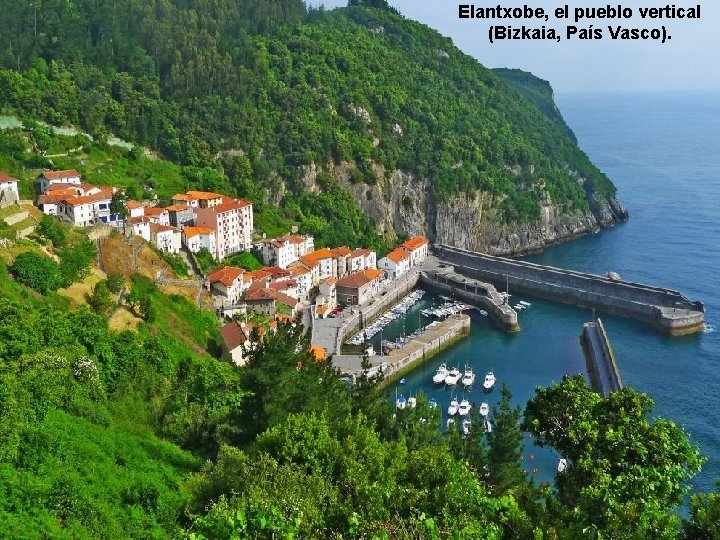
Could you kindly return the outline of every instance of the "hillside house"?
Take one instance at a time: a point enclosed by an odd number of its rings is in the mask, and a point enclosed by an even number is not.
[[[410,254],[410,266],[413,267],[422,263],[427,258],[429,242],[428,239],[422,236],[416,236],[409,239],[399,246]]]
[[[5,172],[0,172],[0,206],[12,204],[19,200],[18,180],[9,176]]]
[[[243,200],[235,200],[224,198],[224,203],[205,208],[199,207],[196,211],[195,226],[210,228],[216,230],[216,251],[215,256],[218,262],[233,254],[248,250],[252,248],[253,217],[252,204]]]
[[[245,291],[247,286],[251,285],[251,280],[245,280],[246,274],[244,269],[236,267],[224,267],[211,272],[208,276],[208,280],[211,285],[211,291],[213,295],[218,297],[224,302],[233,305],[240,303],[242,296]]]
[[[162,225],[151,221],[149,225],[150,235],[150,241],[161,251],[167,252],[175,254],[179,253],[181,246],[181,233],[179,229],[168,225]]]
[[[345,306],[356,305],[364,305],[379,294],[380,286],[383,276],[383,272],[377,269],[371,268],[354,273],[339,279],[336,284],[336,288],[337,302]]]
[[[386,272],[391,279],[398,279],[407,273],[410,268],[410,253],[402,248],[397,248],[378,261],[378,267]]]
[[[191,252],[198,253],[201,249],[205,248],[212,254],[216,253],[216,234],[214,229],[203,227],[198,227],[186,226],[182,231],[182,242]]]
[[[81,176],[79,172],[75,170],[70,170],[54,171],[46,170],[41,175],[39,179],[40,183],[40,193],[43,194],[47,191],[48,187],[52,184],[58,183],[71,184],[81,184]]]

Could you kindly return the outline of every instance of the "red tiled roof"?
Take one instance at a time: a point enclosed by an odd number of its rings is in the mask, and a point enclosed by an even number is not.
[[[293,308],[298,304],[297,300],[271,288],[260,288],[252,292],[248,291],[246,298],[246,302],[262,302],[277,301],[290,307]]]
[[[75,170],[69,170],[53,171],[47,170],[42,173],[43,177],[49,180],[54,180],[66,178],[76,177],[80,177],[80,173]]]
[[[238,210],[248,205],[239,204],[241,203],[230,199],[224,199],[222,200],[227,201],[213,207],[213,210],[217,213],[223,213],[235,210]]]
[[[42,205],[47,204],[56,204],[62,202],[70,197],[76,196],[74,192],[72,193],[56,193],[41,195],[38,198],[38,203]]]
[[[144,211],[146,215],[151,216],[159,216],[168,211],[166,210],[168,209],[164,208],[146,206]]]
[[[373,281],[382,275],[381,271],[374,269],[366,269],[349,275],[337,281],[337,287],[355,288],[357,289]]]
[[[96,202],[103,200],[107,200],[109,201],[112,197],[112,192],[108,192],[107,190],[104,190],[100,193],[84,196],[78,196],[66,198],[64,202],[71,206],[76,206],[84,204],[88,204]]]
[[[129,200],[127,201],[126,201],[125,205],[129,210],[133,210],[142,207],[143,205],[141,202],[133,200]]]
[[[172,212],[184,211],[188,210],[192,210],[192,207],[188,206],[189,205],[178,204],[174,204],[165,208],[167,211]]]
[[[329,285],[333,285],[337,283],[338,279],[334,277],[328,277],[323,280],[320,282]]]
[[[133,217],[129,217],[127,220],[128,223],[132,225],[143,223],[149,223],[151,222],[149,218],[145,216],[137,216]]]
[[[6,173],[2,171],[0,171],[0,182],[17,182],[17,179],[11,177]]]
[[[297,287],[297,281],[290,279],[286,279],[281,281],[275,281],[269,284],[269,287],[275,290],[280,291],[295,287]]]
[[[186,193],[187,196],[193,199],[202,200],[208,200],[221,198],[224,197],[220,194],[212,192],[198,191],[193,191],[191,190]]]
[[[208,280],[212,283],[219,282],[226,286],[231,286],[238,277],[242,276],[246,272],[242,268],[234,267],[224,267],[214,271],[208,275]]]
[[[341,247],[333,249],[332,252],[333,253],[335,257],[341,257],[348,256],[351,254],[351,250],[346,246],[341,246]]]
[[[428,239],[422,236],[416,236],[409,239],[400,246],[410,251],[414,251],[429,243]]]
[[[175,232],[179,232],[179,229],[171,226],[154,223],[150,223],[150,229],[151,233],[156,234],[158,233],[171,231]]]
[[[215,231],[213,228],[205,227],[194,227],[188,226],[183,229],[183,232],[186,238],[191,238],[195,236],[202,235],[207,235],[215,233]]]
[[[319,261],[323,259],[334,258],[333,252],[327,248],[323,248],[323,249],[312,252],[300,257],[300,261],[309,266],[312,267],[318,264]]]
[[[232,351],[238,347],[243,346],[249,340],[250,332],[252,327],[249,323],[244,329],[240,322],[233,320],[222,327],[220,331],[224,342],[228,350]]]
[[[371,255],[372,251],[368,249],[360,248],[353,250],[350,257],[356,258],[361,256],[363,257],[367,257]]]
[[[399,247],[387,254],[387,258],[391,260],[396,263],[398,263],[410,257],[410,254],[405,250]]]
[[[49,185],[46,190],[46,194],[52,191],[61,191],[67,189],[73,189],[73,192],[77,194],[77,190],[82,187],[77,184],[69,183],[60,182]]]

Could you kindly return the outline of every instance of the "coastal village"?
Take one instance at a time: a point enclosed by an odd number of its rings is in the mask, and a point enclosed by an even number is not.
[[[162,207],[151,201],[126,200],[120,188],[90,185],[77,170],[43,171],[38,180],[40,192],[35,205],[44,213],[75,227],[110,227],[128,237],[140,237],[159,251],[174,254],[185,252],[190,259],[205,249],[220,266],[198,277],[211,296],[218,317],[225,323],[221,330],[223,341],[223,357],[239,366],[245,363],[245,355],[253,340],[274,329],[280,321],[291,321],[302,313],[303,323],[337,317],[344,309],[367,306],[427,258],[429,241],[423,236],[412,237],[378,260],[377,252],[362,246],[316,247],[312,236],[289,231],[287,235],[274,238],[259,238],[254,228],[252,202],[218,193],[192,190],[174,195],[170,205]],[[244,252],[253,252],[265,264],[262,268],[250,270],[222,263],[225,259]],[[0,172],[0,200],[10,204],[19,200],[18,181]],[[326,348],[315,344],[310,347],[318,360],[326,357]],[[259,314],[266,324],[257,325],[248,319]]]

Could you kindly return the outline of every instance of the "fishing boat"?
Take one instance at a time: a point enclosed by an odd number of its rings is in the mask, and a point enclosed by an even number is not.
[[[417,398],[415,397],[411,397],[407,399],[407,405],[412,409],[414,409],[417,405]]]
[[[482,402],[479,410],[480,414],[484,417],[487,417],[489,413],[489,406],[486,402]]]
[[[475,379],[475,375],[473,372],[472,368],[466,366],[465,369],[462,379],[462,383],[465,387],[469,387],[473,385]]]
[[[492,390],[496,382],[496,378],[493,372],[488,372],[485,377],[483,384],[483,390],[488,391]]]
[[[470,403],[467,399],[463,399],[460,403],[458,409],[458,414],[462,416],[466,416],[470,413],[471,407]]]
[[[457,367],[453,367],[449,372],[445,379],[445,384],[449,386],[454,386],[459,381],[461,377],[461,373]]]
[[[432,380],[434,384],[442,384],[444,383],[449,372],[445,363],[443,363],[438,367],[435,376],[434,374]]]
[[[465,418],[462,423],[462,427],[463,433],[464,435],[468,435],[471,427],[472,422],[469,418]]]
[[[450,403],[448,407],[447,412],[449,416],[454,416],[458,411],[459,407],[459,403],[456,398],[453,398]]]

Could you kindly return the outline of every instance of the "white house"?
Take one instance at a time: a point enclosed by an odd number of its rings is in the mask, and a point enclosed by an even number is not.
[[[156,207],[146,206],[143,211],[144,213],[143,215],[149,218],[152,223],[154,223],[165,226],[170,226],[170,215],[166,208],[160,208]]]
[[[326,247],[308,254],[300,258],[300,261],[313,271],[317,268],[317,272],[313,274],[313,286],[317,286],[319,282],[328,277],[337,277],[337,272],[334,252]]]
[[[251,342],[250,336],[254,326],[250,323],[246,324],[233,320],[222,327],[220,331],[223,341],[223,358],[232,362],[238,366],[243,366],[247,361],[244,357],[244,353],[250,348]]]
[[[212,291],[215,296],[219,296],[222,300],[231,304],[236,304],[240,302],[243,293],[250,282],[245,280],[245,270],[235,267],[224,267],[211,272],[208,276]]]
[[[44,194],[47,190],[49,185],[57,183],[72,184],[81,184],[81,177],[79,172],[75,170],[52,171],[46,170],[40,175],[40,193]]]
[[[196,226],[215,229],[216,233],[216,259],[220,261],[229,256],[242,251],[250,250],[252,246],[253,220],[252,204],[243,200],[224,199],[224,203],[205,208],[199,206],[196,211]]]
[[[416,236],[409,239],[400,246],[403,249],[410,253],[410,266],[415,266],[422,263],[427,256],[429,243],[428,239],[422,236]]]
[[[149,243],[151,240],[150,226],[151,222],[149,218],[142,216],[138,217],[128,218],[127,223],[131,227],[130,231],[133,235],[140,236]]]
[[[131,218],[141,217],[145,215],[145,206],[141,202],[133,200],[128,200],[125,204],[128,211],[128,217]]]
[[[290,269],[291,277],[297,282],[297,297],[302,302],[307,302],[309,299],[309,293],[313,285],[312,280],[312,272],[303,264],[297,261]]]
[[[359,248],[351,252],[350,257],[349,272],[352,273],[371,268],[377,268],[376,252],[368,249]]]
[[[297,259],[295,246],[288,239],[267,239],[262,241],[261,254],[263,261],[266,265],[276,266],[284,269]]]
[[[76,196],[67,198],[57,203],[57,215],[65,219],[74,225],[83,227],[103,223],[115,222],[119,220],[119,217],[111,214],[110,209],[110,204],[114,190],[111,188],[98,188],[99,192],[90,195]]]
[[[13,203],[19,200],[18,180],[9,176],[5,172],[0,172],[0,205]]]
[[[194,227],[188,226],[183,229],[182,234],[182,240],[184,245],[193,253],[198,253],[201,249],[206,248],[212,254],[216,254],[216,234],[214,229],[203,227]]]
[[[151,222],[149,225],[151,242],[160,250],[171,253],[179,253],[181,246],[181,235],[180,230],[168,225],[163,225]]]
[[[378,267],[386,272],[391,279],[397,279],[409,271],[410,267],[410,253],[401,248],[397,248],[378,261]]]

